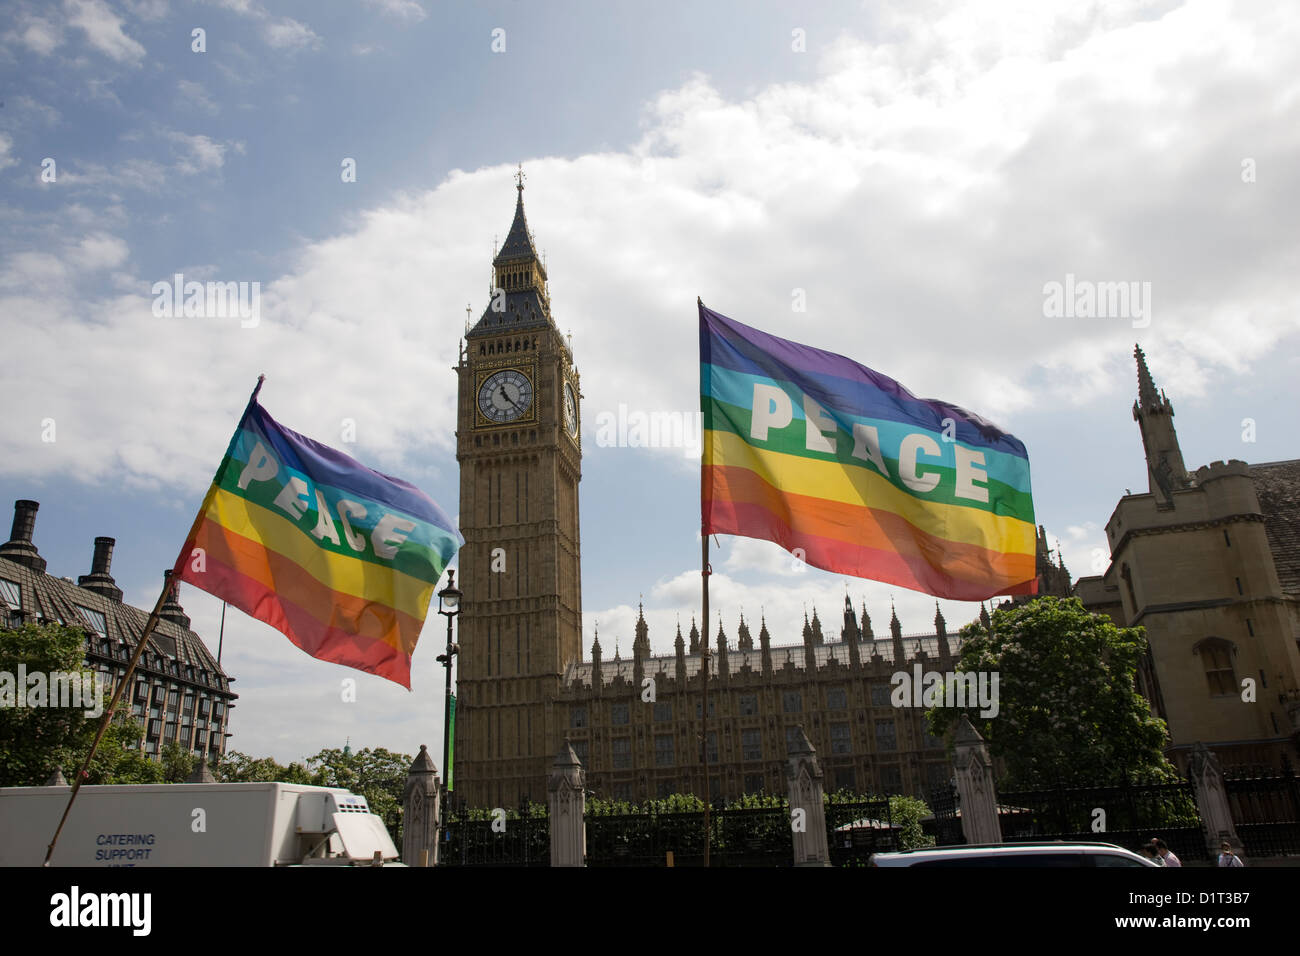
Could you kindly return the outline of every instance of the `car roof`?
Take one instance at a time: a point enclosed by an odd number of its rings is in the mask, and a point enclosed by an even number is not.
[[[1024,841],[976,844],[963,844],[934,847],[923,847],[893,852],[887,855],[898,856],[978,850],[982,851],[1033,852],[1045,852],[1058,851],[1062,849],[1101,848],[1133,852],[1113,843],[1082,841],[1058,841]]]

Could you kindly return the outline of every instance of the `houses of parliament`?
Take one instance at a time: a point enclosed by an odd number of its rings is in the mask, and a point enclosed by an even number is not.
[[[492,301],[466,335],[458,364],[457,458],[461,468],[459,668],[454,750],[454,792],[474,807],[544,800],[552,760],[567,737],[587,771],[587,787],[603,798],[638,801],[679,792],[705,792],[701,744],[707,748],[708,792],[729,799],[748,792],[783,792],[787,744],[801,725],[821,759],[828,789],[923,796],[952,776],[943,741],[927,734],[923,708],[893,708],[889,676],[900,670],[951,671],[961,649],[937,608],[932,631],[905,634],[896,613],[877,637],[867,610],[845,603],[835,634],[814,612],[796,641],[773,641],[765,623],[738,619],[733,633],[676,632],[672,655],[653,656],[644,614],[636,622],[631,658],[607,658],[597,638],[583,655],[579,492],[582,458],[580,375],[551,311],[546,269],[526,223],[521,176],[512,226],[494,257]],[[1199,740],[1263,761],[1294,754],[1300,737],[1300,558],[1300,461],[1250,468],[1239,462],[1191,474],[1183,468],[1167,407],[1140,359],[1140,398],[1135,408],[1150,466],[1151,494],[1125,497],[1108,527],[1114,561],[1105,575],[1079,581],[1078,597],[1123,625],[1145,624],[1152,643],[1140,687],[1171,728],[1170,754],[1177,757]],[[1053,562],[1041,527],[1037,547],[1039,594],[1076,594],[1060,557]],[[1257,673],[1266,687],[1264,706],[1238,711],[1229,701],[1238,677]],[[1193,559],[1222,530],[1234,570],[1224,576],[1213,557]],[[709,660],[707,740],[702,740],[701,661]]]

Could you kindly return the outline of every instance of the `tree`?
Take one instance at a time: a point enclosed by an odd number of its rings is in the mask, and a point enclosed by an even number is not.
[[[402,813],[402,798],[408,771],[414,760],[408,755],[391,752],[383,748],[365,749],[354,752],[346,749],[326,749],[307,759],[307,765],[311,770],[318,785],[345,788],[366,798],[371,811],[383,820],[395,843],[400,845]]]
[[[100,686],[100,708],[84,703],[82,707],[51,706],[47,697],[44,706],[0,706],[0,786],[35,786],[44,785],[58,767],[71,782],[92,745],[100,717],[86,717],[85,710],[105,709],[113,688]],[[60,624],[24,624],[18,628],[0,630],[0,674],[8,675],[10,690],[27,698],[27,689],[15,686],[20,667],[29,675],[42,675],[48,687],[52,673],[78,673],[86,670],[83,632]],[[139,750],[142,727],[124,707],[108,727],[87,773],[86,784],[151,783],[162,781],[162,769]]]
[[[357,752],[327,748],[306,760],[305,764],[294,762],[284,767],[271,758],[255,758],[237,751],[229,751],[220,763],[212,768],[215,776],[222,782],[280,782],[343,788],[365,797],[370,809],[383,820],[395,842],[400,845],[403,792],[412,757],[388,751],[383,748],[365,749]]]
[[[1167,736],[1165,722],[1151,715],[1148,702],[1137,693],[1134,682],[1137,668],[1147,646],[1143,628],[1118,628],[1107,617],[1088,613],[1079,600],[1044,597],[1017,607],[995,610],[988,629],[976,622],[962,629],[963,646],[957,671],[998,674],[998,715],[985,717],[973,701],[964,707],[934,707],[926,713],[931,732],[940,737],[955,727],[964,713],[987,742],[991,756],[1004,759],[1007,772],[1000,785],[1009,790],[1072,779],[1101,783],[1175,780],[1177,774],[1161,752]]]
[[[162,748],[161,759],[163,780],[167,783],[185,783],[193,772],[199,761],[199,757],[191,751],[175,742],[169,742]]]
[[[311,785],[319,785],[316,777],[301,763],[290,763],[287,767],[279,764],[272,758],[255,758],[238,751],[228,751],[220,761],[209,767],[219,782],[278,782]]]

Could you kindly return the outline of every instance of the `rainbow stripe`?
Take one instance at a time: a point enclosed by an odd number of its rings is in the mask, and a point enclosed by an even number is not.
[[[428,496],[407,482],[375,472],[344,454],[278,425],[254,399],[248,405],[177,562],[175,575],[282,631],[295,644],[314,657],[366,671],[410,688],[410,663],[434,589],[445,567],[464,541],[454,524]]]
[[[978,416],[948,403],[917,398],[900,384],[849,359],[761,332],[700,306],[701,402],[703,415],[702,510],[704,532],[734,534],[774,541],[815,567],[838,573],[869,578],[954,600],[983,600],[997,594],[1036,594],[1035,528],[1028,458],[1023,443]]]

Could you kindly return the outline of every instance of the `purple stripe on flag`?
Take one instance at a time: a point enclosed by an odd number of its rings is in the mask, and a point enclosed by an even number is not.
[[[917,398],[897,381],[840,355],[786,340],[740,323],[700,305],[701,333],[702,390],[707,394],[707,372],[703,366],[712,365],[791,382],[823,406],[850,414],[912,423],[940,431],[943,419],[953,419],[955,438],[969,445],[989,447],[1028,459],[1024,444],[986,419],[955,405],[938,400]]]

